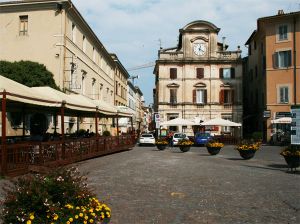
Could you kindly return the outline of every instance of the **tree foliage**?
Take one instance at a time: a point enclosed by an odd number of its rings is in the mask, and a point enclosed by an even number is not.
[[[30,61],[9,62],[7,61],[0,61],[0,75],[6,77],[29,87],[46,86],[52,87],[53,88],[58,89],[57,85],[56,85],[54,80],[53,75],[50,71],[48,71],[45,65]]]

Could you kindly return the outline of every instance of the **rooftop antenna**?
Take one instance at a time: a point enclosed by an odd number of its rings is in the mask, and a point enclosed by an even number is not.
[[[160,49],[162,49],[162,40],[159,38],[158,40]]]

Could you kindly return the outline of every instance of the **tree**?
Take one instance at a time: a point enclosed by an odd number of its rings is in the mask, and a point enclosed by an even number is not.
[[[0,75],[13,80],[29,87],[46,86],[53,87],[51,88],[59,89],[54,80],[53,75],[50,71],[48,71],[45,65],[30,61],[9,62],[7,61],[0,61]]]

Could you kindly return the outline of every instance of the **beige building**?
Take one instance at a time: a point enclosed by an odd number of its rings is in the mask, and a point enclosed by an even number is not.
[[[289,132],[290,128],[290,120],[285,118],[286,122],[281,121],[277,123],[280,118],[290,117],[290,113],[291,105],[300,104],[300,78],[295,78],[300,76],[300,53],[299,49],[300,37],[300,12],[289,13],[285,13],[280,9],[277,15],[257,19],[257,30],[254,31],[247,41],[248,49],[248,58],[245,63],[245,81],[244,90],[246,94],[244,96],[244,132],[250,134],[254,132],[259,132],[263,133],[264,140],[269,141],[272,135],[278,131]]]
[[[115,70],[115,74],[114,79],[115,77],[115,82],[114,89],[115,87],[114,96],[114,105],[117,106],[128,106],[128,96],[127,94],[128,90],[128,86],[127,82],[128,82],[129,75],[127,71],[122,64],[118,58],[115,54],[111,54],[112,57],[116,64]]]
[[[194,21],[179,30],[179,42],[177,47],[159,50],[154,73],[156,77],[156,82],[155,97],[154,101],[155,105],[155,112],[159,113],[162,121],[166,121],[177,117],[200,121],[205,121],[219,117],[236,122],[242,122],[242,68],[241,51],[238,46],[237,51],[227,51],[227,45],[218,41],[218,33],[220,29],[210,22],[204,21]],[[207,127],[215,134],[226,133],[230,133],[230,129],[226,127],[220,129],[217,127]],[[174,130],[178,130],[178,127],[170,127]]]
[[[35,0],[27,1],[7,2],[0,3],[0,25],[1,29],[0,40],[0,60],[14,61],[27,60],[34,61],[45,65],[49,71],[53,73],[56,84],[64,91],[68,93],[78,93],[90,98],[105,101],[107,104],[114,105],[115,73],[115,63],[111,56],[71,1],[67,0]],[[92,118],[80,119],[82,127],[89,128],[94,131],[94,122]],[[101,119],[99,130],[108,129],[112,119]],[[69,125],[65,125],[69,132],[77,128],[73,126],[74,120]],[[121,104],[126,104],[126,94],[124,92],[120,100]]]
[[[144,129],[143,125],[144,115],[143,107],[144,103],[144,99],[143,94],[139,87],[137,86],[135,86],[135,108],[136,114],[135,119],[136,117],[135,124],[136,129],[141,131],[141,133]]]

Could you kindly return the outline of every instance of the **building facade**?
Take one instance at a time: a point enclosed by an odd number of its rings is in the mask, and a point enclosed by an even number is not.
[[[248,39],[246,43],[248,47],[248,57],[245,61],[244,92],[245,90],[244,101],[244,132],[250,134],[254,132],[261,132],[265,141],[269,141],[274,133],[279,130],[286,132],[290,131],[290,122],[279,124],[274,120],[285,117],[290,117],[290,113],[291,105],[300,104],[300,94],[299,90],[300,86],[300,53],[299,49],[300,37],[300,12],[289,13],[285,14],[282,10],[278,10],[278,15],[260,18],[257,21],[257,28]]]
[[[0,49],[0,60],[14,61],[27,60],[34,61],[45,65],[49,71],[54,74],[54,80],[61,90],[67,93],[77,93],[93,99],[104,101],[108,104],[114,105],[115,78],[116,64],[106,49],[76,8],[70,0],[38,0],[28,1],[24,1],[6,2],[0,3],[0,26],[2,27]],[[94,130],[94,118],[83,118],[79,120],[82,127]],[[100,132],[104,129],[110,130],[111,119],[101,119],[99,123],[99,128]],[[72,132],[76,127],[74,125],[74,118],[70,118],[70,123],[66,125],[66,132]],[[121,104],[126,104],[126,90],[123,90],[123,96],[120,100]]]
[[[159,50],[154,73],[156,77],[156,86],[154,92],[154,104],[155,112],[159,113],[162,121],[166,121],[177,117],[194,120],[196,118],[205,121],[218,117],[230,120],[236,122],[242,122],[242,68],[241,51],[238,46],[237,51],[227,51],[228,46],[223,43],[218,42],[218,33],[220,29],[210,22],[204,21],[194,21],[179,30],[179,42],[177,47]],[[228,127],[220,130],[216,127],[211,127],[211,131],[216,134],[227,133],[231,131]]]

